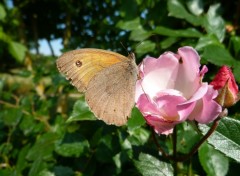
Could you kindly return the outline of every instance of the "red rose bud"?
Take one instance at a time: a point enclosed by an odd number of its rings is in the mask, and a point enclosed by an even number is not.
[[[239,100],[238,89],[238,85],[237,85],[233,74],[230,68],[226,66],[222,66],[211,83],[209,84],[214,86],[212,87],[216,90],[218,90],[219,94],[215,100],[222,106],[225,107],[229,107],[233,105]]]

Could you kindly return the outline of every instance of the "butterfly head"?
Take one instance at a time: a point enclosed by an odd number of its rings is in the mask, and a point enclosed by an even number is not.
[[[132,52],[130,52],[128,56],[128,58],[135,61],[135,54]]]

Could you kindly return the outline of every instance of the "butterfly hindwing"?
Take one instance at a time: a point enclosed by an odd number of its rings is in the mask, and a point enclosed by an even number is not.
[[[127,63],[122,62],[111,66],[107,69],[100,71],[89,83],[89,85],[85,95],[86,96],[86,100],[90,108],[97,117],[102,120],[108,124],[114,124],[119,126],[125,124],[130,116],[131,115],[131,111],[134,105],[135,85],[137,78],[137,73],[132,71],[136,68]]]

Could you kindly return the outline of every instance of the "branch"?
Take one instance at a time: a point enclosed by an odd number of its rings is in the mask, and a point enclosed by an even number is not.
[[[162,154],[165,158],[175,161],[182,162],[188,160],[199,148],[208,138],[216,129],[218,125],[221,118],[220,117],[216,119],[215,119],[210,129],[209,130],[201,139],[192,149],[188,154],[183,156],[177,157],[175,151],[173,155],[170,155],[163,150],[159,144],[155,136],[155,133],[152,129],[152,135],[155,143],[158,149]],[[175,145],[174,150],[176,150],[176,146]],[[177,143],[173,144],[176,145],[176,144]]]

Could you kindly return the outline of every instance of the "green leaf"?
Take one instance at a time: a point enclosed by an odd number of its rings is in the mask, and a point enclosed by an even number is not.
[[[140,111],[139,111],[135,106],[132,111],[131,117],[128,121],[127,125],[129,130],[133,130],[140,127],[146,123],[146,122],[143,117]]]
[[[209,45],[213,45],[211,44],[217,45],[221,45],[221,44],[215,35],[211,34],[209,35],[207,35],[200,37],[198,42],[196,46],[195,47],[196,50],[201,50],[208,46]]]
[[[188,0],[186,3],[188,8],[191,13],[197,16],[201,15],[204,11],[203,2],[202,0]]]
[[[236,61],[233,67],[233,72],[235,76],[236,81],[239,82],[240,82],[240,76],[236,76],[239,75],[240,75],[240,68],[239,70],[240,66],[240,61]]]
[[[140,173],[144,176],[152,176],[156,175],[161,176],[173,176],[173,169],[171,165],[163,161],[161,161],[152,156],[148,154],[141,153],[139,157],[139,161],[134,161],[134,164]]]
[[[106,135],[101,137],[101,142],[100,140],[99,144],[96,149],[96,156],[97,160],[104,163],[108,162],[112,162],[112,158],[114,155],[114,150],[113,148],[117,146],[113,146],[113,136],[109,134],[110,135]]]
[[[19,108],[7,108],[5,109],[0,111],[0,117],[7,126],[15,126],[19,123],[21,119],[23,114],[22,113],[21,109]]]
[[[62,166],[57,166],[55,167],[54,168],[54,175],[57,176],[73,176],[77,174],[74,174],[74,172],[71,168]]]
[[[42,160],[43,159],[37,158],[39,159],[35,159],[32,165],[28,175],[31,176],[35,176],[37,175],[47,168],[47,163]]]
[[[220,45],[210,44],[212,45],[209,45],[204,48],[204,53],[203,51],[202,57],[203,57],[208,61],[214,64],[219,66],[226,65],[230,66],[234,65],[235,61],[234,59],[226,49]]]
[[[47,163],[45,163],[42,159],[38,158],[37,160],[36,158],[31,166],[31,168],[28,175],[31,176],[38,176],[39,173],[47,168]]]
[[[32,148],[29,151],[26,157],[28,160],[32,160],[33,161],[37,159],[43,159],[47,160],[52,158],[52,153],[54,149],[54,145],[55,143],[58,139],[59,138],[57,134],[53,133],[46,133],[39,137],[39,138]]]
[[[92,112],[90,111],[88,106],[84,99],[85,98],[83,98],[79,99],[79,100],[75,102],[72,113],[68,120],[67,119],[68,124],[69,122],[78,121],[92,120],[96,120],[96,118]]]
[[[20,173],[27,167],[28,167],[28,163],[26,159],[26,156],[30,148],[30,145],[27,145],[23,147],[20,151],[18,155],[18,157],[16,167],[17,172]]]
[[[220,122],[216,131],[209,137],[207,141],[212,145],[214,146],[214,148],[220,151],[226,155],[227,156],[239,162],[240,162],[240,135],[237,134],[240,134],[240,121],[231,118],[225,117],[220,121]],[[209,126],[201,124],[199,124],[199,127],[203,134],[206,134],[207,132],[210,128]]]
[[[178,39],[180,38],[174,37],[169,37],[165,39],[160,42],[160,47],[163,49],[167,49],[180,40]]]
[[[19,126],[20,128],[26,136],[29,135],[37,130],[37,125],[41,125],[39,123],[38,124],[34,118],[34,116],[30,115],[24,115],[24,117],[23,117]]]
[[[9,43],[7,42],[11,41],[10,37],[3,31],[2,30],[0,27],[0,40],[2,40],[4,42]]]
[[[36,175],[39,176],[55,176],[54,173],[51,172],[47,170],[43,170],[38,174]]]
[[[205,143],[200,147],[199,152],[199,158],[200,162],[208,176],[224,176],[227,174],[229,165],[228,159],[221,153],[213,148],[212,146],[207,144],[208,143]]]
[[[126,21],[119,21],[116,26],[119,28],[123,29],[124,30],[133,30],[137,29],[142,28],[142,27],[140,23],[140,18],[135,18],[134,20]]]
[[[60,155],[67,157],[72,157],[70,156],[77,157],[78,157],[83,154],[88,150],[89,146],[89,145],[88,141],[84,138],[78,133],[69,133],[64,136],[63,140],[60,140],[55,143],[55,151]]]
[[[139,45],[136,47],[135,51],[138,55],[139,57],[146,53],[151,52],[155,49],[156,46],[157,45],[149,40],[145,40],[147,41],[144,41]]]
[[[131,19],[137,16],[138,8],[138,7],[135,0],[123,0],[122,4],[120,8],[120,15],[125,19]]]
[[[207,13],[207,14],[204,19],[204,23],[203,23],[206,30],[208,34],[214,34],[218,37],[219,41],[223,41],[223,40],[225,36],[225,23],[223,19],[218,15],[218,11],[220,7],[220,4],[216,4],[211,6],[210,7]]]
[[[6,143],[6,142],[0,145],[0,151],[1,155],[8,155],[12,152],[13,148],[13,145],[10,143]]]
[[[230,43],[232,47],[235,54],[235,56],[240,56],[240,37],[238,36],[232,36],[230,39]]]
[[[25,57],[25,53],[27,50],[27,48],[23,45],[20,43],[12,41],[9,41],[8,44],[8,48],[10,53],[16,60],[17,61],[21,63],[23,62]]]
[[[144,128],[138,128],[132,131],[129,131],[130,135],[128,138],[129,141],[131,145],[135,145],[137,146],[144,145],[148,140],[150,136],[150,132]]]
[[[6,12],[2,4],[0,4],[0,20],[4,20],[4,19],[6,16]]]
[[[152,32],[154,33],[166,36],[175,37],[191,37],[198,38],[202,36],[202,34],[195,29],[193,28],[189,28],[182,30],[175,30],[164,27],[159,26]]]
[[[135,41],[142,41],[148,38],[151,34],[152,33],[148,32],[141,27],[140,27],[136,29],[135,29],[131,32],[130,37],[129,39]]]
[[[169,15],[172,16],[173,16],[177,18],[183,19],[187,21],[195,26],[197,26],[201,25],[202,21],[202,18],[197,16],[195,16],[189,13],[185,8],[180,2],[181,1],[175,0],[169,0],[168,3],[168,7]]]
[[[7,169],[0,169],[0,175],[3,176],[11,176],[13,172],[14,171],[10,168],[5,168]]]
[[[177,129],[177,151],[187,154],[192,148],[199,140],[200,139],[200,135],[198,135],[198,134],[189,123],[182,123],[177,126],[178,131]]]

